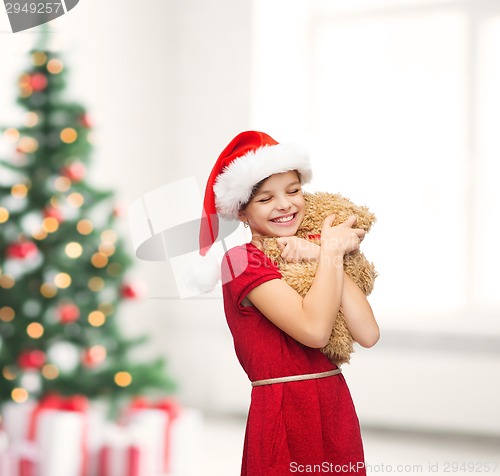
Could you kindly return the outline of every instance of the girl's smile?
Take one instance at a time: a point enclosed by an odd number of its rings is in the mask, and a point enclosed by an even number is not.
[[[271,221],[279,225],[286,226],[290,226],[292,225],[296,222],[294,221],[297,216],[297,213],[292,213],[294,214],[290,214],[276,218],[272,219]]]
[[[295,214],[292,214],[272,219],[273,222],[280,223],[287,223],[291,221],[297,215]]]

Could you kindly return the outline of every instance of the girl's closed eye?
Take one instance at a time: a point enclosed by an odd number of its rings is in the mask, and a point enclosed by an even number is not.
[[[258,200],[259,203],[265,203],[271,200],[271,197],[266,197],[268,198],[263,198]]]

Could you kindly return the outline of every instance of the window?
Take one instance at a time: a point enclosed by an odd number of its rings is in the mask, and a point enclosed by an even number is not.
[[[500,192],[495,183],[500,179],[500,37],[500,2],[485,0],[442,1],[334,0],[259,0],[255,2],[255,42],[252,127],[264,129],[282,141],[306,142],[310,149],[315,175],[312,189],[339,192],[359,204],[367,204],[379,220],[362,246],[368,258],[374,261],[380,274],[371,301],[380,316],[396,328],[446,329],[452,321],[455,330],[466,329],[472,317],[485,332],[500,331],[499,255],[495,238],[500,235]]]

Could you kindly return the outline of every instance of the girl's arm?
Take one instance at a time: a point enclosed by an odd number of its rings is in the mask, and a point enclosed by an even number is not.
[[[344,271],[344,276],[340,309],[342,310],[348,328],[354,340],[359,343],[362,347],[371,347],[376,344],[380,336],[380,332],[371,308],[364,294],[349,276]],[[293,236],[289,237],[278,238],[278,243],[282,248],[282,257],[288,261],[313,260],[319,259],[320,253],[320,246],[306,240]]]
[[[376,344],[380,336],[380,332],[371,307],[365,295],[349,276],[344,271],[344,283],[342,297],[342,301],[340,307],[343,313],[346,325],[354,340],[359,343],[362,347],[371,347]]]
[[[325,219],[321,236],[322,243],[317,271],[311,287],[307,295],[303,298],[285,282],[277,279],[266,282],[258,286],[248,293],[247,297],[269,320],[293,338],[307,346],[321,348],[328,342],[336,318],[342,302],[342,298],[344,282],[343,259],[344,254],[357,249],[365,231],[351,228],[357,218],[351,217],[342,224],[332,227],[333,214]]]

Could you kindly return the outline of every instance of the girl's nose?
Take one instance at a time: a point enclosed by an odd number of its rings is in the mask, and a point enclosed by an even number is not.
[[[277,204],[277,208],[280,210],[285,210],[285,211],[291,208],[291,204],[287,197],[282,197],[278,200]]]

